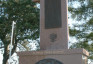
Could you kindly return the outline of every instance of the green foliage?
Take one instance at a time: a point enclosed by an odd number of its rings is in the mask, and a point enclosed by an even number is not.
[[[70,11],[73,16],[74,13],[77,17],[76,16],[77,20],[80,20],[85,19],[85,21],[88,17],[92,17],[93,15],[92,16],[93,12],[92,14],[93,10],[93,0],[92,1],[90,0],[86,1],[88,0],[74,0],[80,3],[78,4],[81,5],[77,8],[75,8],[71,6],[69,6],[68,11],[69,9],[69,13]],[[73,2],[72,1],[72,3],[73,3]]]
[[[87,39],[89,39],[93,41],[93,32],[92,32],[87,35]]]
[[[74,29],[69,29],[70,35],[71,36],[77,36],[77,34],[81,32],[81,31]]]
[[[87,23],[88,25],[93,27],[93,16]]]
[[[12,26],[11,26],[13,21],[17,22],[16,23],[15,36],[15,41],[14,46],[12,50],[12,55],[16,49],[17,43],[20,41],[22,41],[26,39],[35,39],[39,38],[39,8],[36,7],[36,3],[33,3],[32,0],[8,0],[6,1],[0,1],[0,38],[4,45],[4,53],[3,58],[4,56],[3,63],[4,64],[6,64],[7,59],[9,58],[9,54],[7,49],[9,44],[10,44],[10,40],[11,30]]]
[[[72,44],[73,45],[69,48],[84,48],[89,51],[90,54],[89,59],[93,60],[93,0],[75,0],[70,2],[71,4],[75,2],[75,1],[79,3],[79,5],[76,9],[74,6],[69,6],[68,10],[70,10],[68,11],[72,14],[71,18],[75,19],[77,23],[82,22],[79,24],[74,24],[74,28],[70,28],[70,36],[72,37],[76,37],[77,41],[76,43]]]
[[[34,6],[37,4],[31,2],[33,1],[30,0],[22,1],[24,0],[10,0],[8,1],[2,2],[2,6],[4,9],[4,13],[1,13],[5,15],[0,15],[0,29],[1,33],[0,34],[5,33],[6,34],[12,32],[10,31],[11,29],[12,20],[13,21],[17,22],[16,23],[16,29],[17,27],[16,32],[18,36],[17,39],[20,37],[22,37],[24,34],[29,32],[33,32],[33,34],[29,36],[31,36],[32,39],[33,37],[33,39],[38,37],[38,34],[37,34],[34,36],[34,31],[36,33],[38,32],[39,22],[39,9]]]

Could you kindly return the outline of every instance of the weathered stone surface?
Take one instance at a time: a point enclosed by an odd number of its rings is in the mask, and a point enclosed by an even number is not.
[[[51,58],[51,59],[55,59],[63,63],[64,64],[87,64],[82,62],[87,62],[87,56],[89,56],[89,53],[84,49],[65,49],[63,50],[49,50],[45,51],[47,50],[41,51],[31,51],[33,52],[28,51],[22,52],[18,52],[18,56],[20,57],[19,60],[19,64],[35,64],[41,60]],[[85,57],[83,60],[82,56]]]
[[[52,50],[57,49],[55,50],[60,49],[68,49],[68,28],[67,13],[67,0],[40,0],[40,49],[43,50]],[[48,28],[52,28],[50,29],[49,30]],[[47,28],[47,29],[46,30],[45,27]],[[50,12],[53,11],[55,12]],[[54,18],[52,17],[55,16]],[[51,7],[55,7],[53,8]],[[49,8],[50,10],[48,10]],[[52,10],[50,9],[54,9]],[[48,3],[45,3],[46,2]],[[49,11],[46,11],[47,10]]]
[[[18,55],[22,56],[29,55],[51,55],[52,54],[53,55],[58,54],[58,55],[62,54],[63,55],[76,54],[83,54],[87,56],[89,56],[89,53],[84,49],[79,48],[77,49],[68,49],[56,50],[45,50],[35,51],[29,52],[31,51],[19,52],[18,51]]]

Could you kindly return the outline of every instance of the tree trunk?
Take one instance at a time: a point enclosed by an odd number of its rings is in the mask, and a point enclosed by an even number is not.
[[[7,64],[7,60],[9,59],[9,56],[7,48],[9,46],[6,45],[4,49],[3,60],[3,64]]]
[[[8,59],[4,57],[3,62],[3,64],[7,64],[7,61]]]
[[[9,54],[8,45],[10,44],[5,45],[7,44],[4,45],[4,49],[3,60],[3,64],[7,64],[7,60],[9,59]],[[13,48],[11,52],[11,54],[12,56],[15,51],[17,46],[17,41],[16,39],[15,44],[13,44]],[[7,43],[8,43],[8,42],[7,41]]]

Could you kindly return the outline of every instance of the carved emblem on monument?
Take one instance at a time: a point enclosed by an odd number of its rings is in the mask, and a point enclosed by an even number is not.
[[[63,63],[57,60],[53,59],[45,59],[41,60],[35,64],[63,64]]]
[[[55,42],[57,37],[57,34],[52,33],[51,35],[50,33],[50,38],[51,42]]]

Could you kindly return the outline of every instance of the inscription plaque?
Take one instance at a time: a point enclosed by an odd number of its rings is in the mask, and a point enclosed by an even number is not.
[[[46,29],[53,28],[60,28],[61,26],[61,0],[45,0],[45,27]]]
[[[63,64],[63,63],[57,60],[53,59],[45,59],[41,60],[35,64]]]

